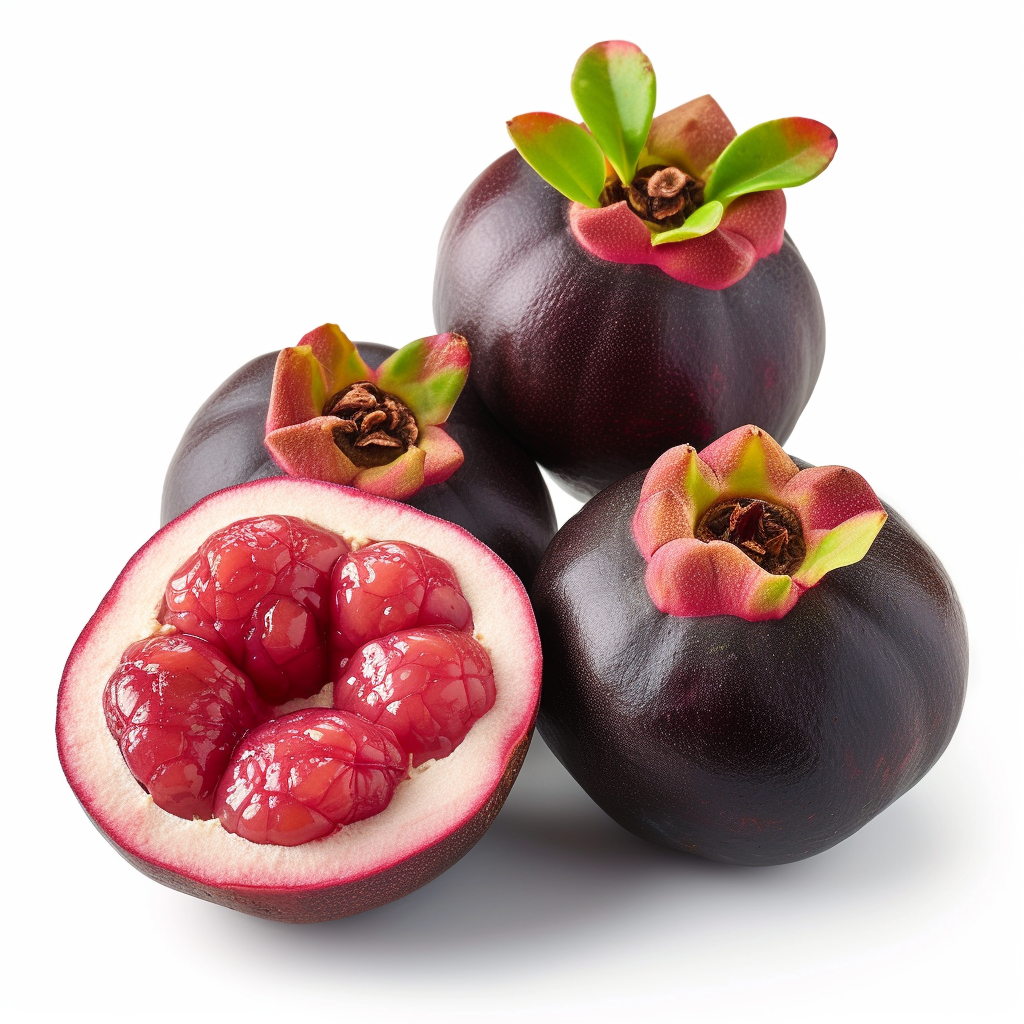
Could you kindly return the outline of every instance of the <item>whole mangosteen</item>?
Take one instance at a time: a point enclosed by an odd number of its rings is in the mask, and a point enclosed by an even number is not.
[[[532,112],[508,122],[516,148],[486,169],[455,206],[440,241],[433,293],[436,328],[463,333],[474,340],[473,380],[486,406],[506,429],[575,496],[584,499],[623,476],[649,466],[668,446],[686,442],[702,447],[730,429],[755,421],[785,441],[814,389],[824,354],[824,319],[817,289],[794,244],[784,232],[786,201],[781,189],[807,182],[826,168],[836,150],[836,135],[817,121],[795,117],[767,122],[738,135],[718,104],[707,95],[653,118],[656,79],[647,58],[631,42],[600,42],[582,55],[572,77],[573,95],[587,129],[558,115]]]
[[[856,831],[920,780],[949,744],[963,705],[968,663],[966,624],[952,585],[936,558],[896,513],[885,509],[859,474],[839,466],[800,469],[764,431],[749,426],[737,429],[697,454],[689,445],[670,450],[645,474],[633,474],[599,494],[562,528],[546,553],[532,591],[545,657],[540,731],[557,757],[598,804],[628,831],[676,849],[732,864],[761,865],[791,862],[824,851]]]
[[[374,344],[353,345],[335,324],[325,325],[304,336],[296,346],[255,358],[226,380],[194,415],[170,463],[163,490],[162,521],[168,523],[213,491],[258,479],[290,475],[346,484],[379,496],[390,497],[463,527],[501,556],[525,582],[529,582],[557,526],[549,494],[534,460],[497,424],[466,380],[470,359],[466,338],[450,334],[421,339],[398,350]]]

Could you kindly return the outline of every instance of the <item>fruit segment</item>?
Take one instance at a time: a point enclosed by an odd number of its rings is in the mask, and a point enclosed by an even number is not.
[[[238,747],[216,793],[215,814],[227,830],[255,843],[294,846],[331,834],[339,827],[373,816],[386,807],[405,772],[405,759],[391,732],[352,715],[328,709],[311,708],[285,715],[251,731]]]
[[[332,601],[331,611],[332,642],[339,653],[347,655],[367,642],[391,632],[416,626],[449,625],[457,630],[471,632],[473,628],[472,613],[452,569],[445,561],[416,545],[399,542],[382,542],[359,549],[338,561],[331,575]]]
[[[249,679],[232,665],[214,646],[192,636],[160,635],[129,645],[104,690],[103,703],[107,725],[133,775],[149,792],[158,806],[180,818],[212,818],[214,794],[237,742],[248,729],[265,719],[269,713]]]
[[[335,708],[348,710],[391,729],[416,766],[428,760],[446,756],[463,741],[471,726],[493,706],[495,698],[494,677],[489,655],[471,635],[447,628],[437,627],[399,631],[365,645],[352,656],[334,690]]]
[[[327,639],[330,615],[329,587],[331,570],[339,558],[349,552],[349,546],[340,536],[291,517],[274,515],[238,521],[211,535],[175,574],[167,586],[161,622],[216,645],[249,674],[263,698],[274,705],[316,693],[322,688],[328,665]]]

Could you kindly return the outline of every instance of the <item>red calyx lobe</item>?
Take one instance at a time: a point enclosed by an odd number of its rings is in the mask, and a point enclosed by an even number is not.
[[[149,792],[158,806],[180,817],[209,819],[212,815],[214,794],[235,746],[246,731],[266,718],[270,712],[260,699],[251,681],[228,661],[216,647],[192,636],[160,635],[129,645],[105,688],[103,702],[107,725],[133,775]]]
[[[399,631],[367,644],[353,654],[334,688],[334,706],[390,728],[416,767],[429,759],[444,757],[462,742],[472,725],[494,705],[495,696],[493,671],[487,651],[469,634],[441,626]]]
[[[270,516],[236,522],[212,534],[175,574],[167,586],[161,622],[216,645],[246,671],[265,700],[277,705],[294,698],[311,696],[321,689],[328,671],[329,593],[331,570],[340,557],[349,552],[349,546],[341,537],[290,516]]]
[[[323,708],[308,708],[277,718],[249,732],[237,748],[216,794],[215,813],[227,830],[255,843],[295,846],[327,835],[340,827],[369,817],[385,809],[406,769],[405,757],[393,734],[354,715]]]
[[[332,641],[341,655],[347,655],[369,641],[389,633],[418,626],[447,625],[464,632],[473,631],[472,613],[450,566],[431,552],[410,543],[382,542],[365,547],[339,560],[332,573],[331,583],[333,596],[331,612]]]

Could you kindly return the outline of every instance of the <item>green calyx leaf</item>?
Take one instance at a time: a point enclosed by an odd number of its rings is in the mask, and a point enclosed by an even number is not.
[[[510,136],[520,154],[541,177],[569,199],[592,208],[600,207],[600,196],[605,184],[605,158],[597,141],[584,129],[574,122],[555,114],[536,112],[514,117],[507,125]]]
[[[704,204],[692,213],[681,226],[658,233],[653,234],[651,239],[652,245],[658,245],[686,240],[707,234],[716,229],[721,221],[724,211],[724,206],[719,202],[713,200]]]
[[[863,559],[886,520],[887,515],[883,508],[865,512],[841,523],[808,549],[804,560],[794,577],[798,583],[806,587],[815,586],[824,575],[834,569],[855,563]]]
[[[410,342],[387,358],[378,369],[376,383],[383,390],[397,396],[410,408],[420,428],[445,423],[468,378],[470,359],[468,343],[462,335],[447,333]]]
[[[596,44],[587,49],[579,59],[572,75],[571,88],[573,97],[580,114],[621,181],[628,185],[635,175],[639,157],[646,141],[652,120],[656,97],[656,79],[650,61],[636,45],[625,41],[616,40]]]
[[[816,177],[830,164],[838,142],[830,128],[812,119],[795,117],[765,122],[737,136],[721,109],[710,97],[702,97],[655,119],[656,78],[648,57],[634,44],[619,39],[594,44],[578,58],[571,80],[572,95],[586,128],[559,115],[538,112],[521,115],[508,122],[508,130],[518,151],[537,173],[568,199],[594,209],[622,195],[618,187],[605,193],[609,165],[624,187],[632,186],[642,159],[645,166],[664,163],[704,180],[704,203],[682,226],[659,232],[652,227],[652,245],[661,245],[700,237],[715,230],[731,201],[745,194],[798,186]]]
[[[724,205],[743,194],[802,185],[820,174],[832,160],[837,146],[836,136],[827,126],[808,118],[784,118],[759,124],[733,139],[716,161],[705,186],[705,201],[716,200]]]

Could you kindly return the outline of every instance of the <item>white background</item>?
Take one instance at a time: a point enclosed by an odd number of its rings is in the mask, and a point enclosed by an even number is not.
[[[1018,582],[1020,551],[1020,163],[1016,18],[1001,4],[761,3],[716,5],[525,4],[6,3],[3,8],[2,223],[6,747],[5,896],[11,998],[59,1016],[113,1020],[220,1019],[499,1020],[503,1019],[769,1021],[1006,1020],[1018,960],[1021,721]],[[176,894],[132,871],[93,830],[63,780],[52,743],[56,684],[74,639],[124,562],[157,526],[162,474],[184,426],[208,392],[243,362],[333,320],[354,338],[399,344],[430,332],[434,249],[447,213],[471,179],[508,147],[504,120],[535,108],[572,114],[568,73],[587,44],[616,36],[640,42],[659,73],[659,110],[711,91],[740,129],[790,113],[820,118],[839,134],[839,155],[824,177],[790,195],[787,226],[816,277],[828,319],[828,352],[817,390],[787,447],[810,462],[853,465],[904,514],[944,561],[967,609],[972,663],[966,714],[946,756],[920,785],[846,843],[809,861],[772,869],[733,869],[674,854],[627,835],[591,804],[538,741],[504,812],[481,843],[441,879],[397,903],[350,920],[303,928],[271,924]]]

